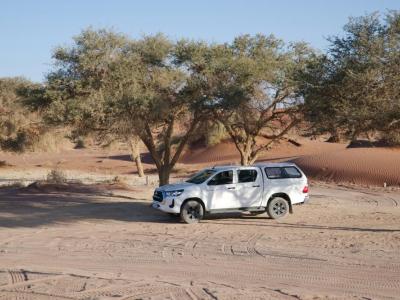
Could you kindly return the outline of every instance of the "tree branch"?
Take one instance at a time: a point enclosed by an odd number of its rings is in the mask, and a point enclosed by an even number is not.
[[[151,130],[148,124],[144,125],[145,132],[141,131],[139,135],[143,142],[145,144],[149,151],[157,167],[157,169],[161,169],[162,165],[161,159],[159,154],[156,148]]]
[[[199,119],[195,117],[192,122],[188,130],[182,139],[181,139],[177,149],[169,165],[171,166],[171,168],[176,164],[184,148],[192,134],[196,128],[200,120]]]

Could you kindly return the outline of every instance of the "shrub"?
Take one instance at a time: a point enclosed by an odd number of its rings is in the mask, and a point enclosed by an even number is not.
[[[38,138],[32,145],[29,149],[35,152],[57,152],[61,151],[65,149],[70,149],[74,147],[74,146],[69,139],[65,137],[66,131],[65,129],[59,130],[53,130],[49,129],[41,134]]]
[[[220,142],[228,137],[225,129],[223,125],[224,124],[222,124],[218,122],[214,122],[216,123],[208,124],[206,128],[205,135],[206,145],[208,146],[212,146],[220,143]]]
[[[78,137],[76,141],[75,148],[76,149],[81,149],[86,148],[84,139],[82,137]]]
[[[58,169],[52,169],[47,175],[47,182],[57,184],[62,184],[67,182],[67,178],[65,174],[65,173]]]
[[[41,123],[41,116],[37,113],[28,111],[21,103],[22,97],[18,91],[23,88],[31,85],[31,83],[21,78],[0,78],[0,147],[2,150],[11,151],[22,152],[31,148],[32,145],[36,142],[43,131],[43,126]]]
[[[383,136],[382,141],[389,146],[400,146],[400,132],[394,130],[389,132]]]
[[[17,181],[15,182],[10,182],[6,184],[2,185],[0,185],[0,189],[5,188],[3,189],[14,188],[22,188],[26,186],[22,183],[23,182]]]
[[[21,152],[25,151],[28,146],[29,141],[28,140],[28,136],[26,132],[24,131],[19,131],[13,136],[11,136],[6,138],[2,138],[0,142],[1,148],[4,150],[8,151]]]

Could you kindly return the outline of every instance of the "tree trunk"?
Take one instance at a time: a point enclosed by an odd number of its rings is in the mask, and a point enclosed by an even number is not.
[[[139,177],[143,177],[144,175],[143,164],[142,166],[140,151],[140,138],[136,136],[131,136],[133,137],[128,138],[128,143],[131,151],[131,155],[132,161],[134,161],[136,165]]]
[[[249,159],[249,165],[251,165],[255,163],[258,158],[258,152],[254,153],[252,153],[251,157]]]
[[[243,166],[247,166],[251,164],[251,154],[252,150],[249,142],[247,142],[243,147],[240,152],[241,158],[241,165]]]
[[[327,142],[333,143],[337,143],[341,142],[342,138],[340,131],[336,128],[333,128],[330,133],[332,135],[328,138]]]
[[[168,125],[163,141],[164,143],[164,152],[162,156],[160,152],[157,149],[154,137],[149,124],[145,124],[144,131],[140,135],[141,139],[149,151],[156,165],[159,177],[159,185],[161,186],[169,183],[170,174],[173,168],[177,162],[183,150],[189,139],[195,131],[201,119],[194,119],[191,124],[185,135],[181,138],[179,143],[176,149],[174,154],[172,155],[172,149],[171,140],[173,136],[174,122],[173,118]]]
[[[249,157],[247,153],[245,152],[241,153],[243,152],[240,153],[241,157],[241,164],[242,166],[246,166],[249,165]]]
[[[166,166],[164,165],[158,170],[159,178],[159,186],[163,186],[164,185],[169,184],[169,179],[171,170],[170,166]]]
[[[140,153],[135,159],[135,161],[139,177],[144,177],[145,174],[144,173],[143,166],[141,160]]]

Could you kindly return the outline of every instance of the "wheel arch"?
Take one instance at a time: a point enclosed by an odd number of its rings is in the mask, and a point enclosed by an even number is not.
[[[283,192],[279,193],[275,193],[271,195],[267,202],[267,207],[268,205],[268,203],[273,199],[277,197],[279,197],[283,198],[287,200],[289,205],[289,213],[293,214],[293,210],[291,200],[289,196],[285,193],[281,193]]]
[[[186,202],[191,201],[193,200],[199,202],[202,206],[205,213],[206,211],[205,205],[203,201],[203,200],[197,197],[190,197],[192,198],[188,198],[183,201],[180,207],[180,212],[182,209],[182,208]]]

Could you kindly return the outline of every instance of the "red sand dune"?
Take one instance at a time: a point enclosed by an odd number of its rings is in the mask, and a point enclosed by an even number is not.
[[[347,144],[330,143],[299,137],[295,139],[301,143],[301,147],[285,142],[276,145],[270,150],[263,153],[257,161],[293,161],[299,165],[311,179],[336,182],[383,186],[385,182],[390,186],[400,186],[400,149],[382,148],[346,148]],[[135,174],[135,166],[126,150],[119,150],[111,151],[99,149],[80,149],[64,151],[59,153],[27,153],[19,155],[0,152],[0,159],[11,165],[3,167],[5,174],[14,169],[23,169],[29,171],[33,168],[33,172],[42,168],[61,168],[65,170],[76,170],[106,174]],[[180,166],[182,170],[194,170],[213,165],[232,163],[239,164],[240,156],[234,144],[230,141],[226,141],[217,145],[210,147],[199,146],[189,149],[178,162],[186,166]],[[145,159],[145,169],[149,172],[154,172],[155,167],[151,160]],[[143,155],[144,159],[149,156]]]
[[[314,179],[331,181],[336,182],[348,182],[356,184],[383,186],[386,181],[387,185],[396,186],[400,186],[400,150],[387,148],[354,148],[328,153],[323,153],[316,155],[312,155],[300,157],[294,160],[305,172],[309,176]]]
[[[180,160],[181,163],[190,164],[211,163],[225,161],[229,161],[234,162],[240,160],[240,156],[238,151],[235,146],[232,142],[223,142],[216,145],[209,147],[196,147],[195,149],[191,149],[186,152]]]
[[[350,183],[366,185],[375,185],[382,186],[385,182],[389,186],[400,186],[400,150],[388,148],[351,148],[347,149],[345,144],[328,143],[319,141],[312,141],[305,139],[300,141],[302,146],[298,147],[287,143],[282,143],[277,145],[269,151],[267,151],[261,155],[258,161],[292,161],[299,165],[310,178],[318,180],[329,181],[341,183]],[[187,164],[207,164],[212,165],[216,163],[237,163],[241,160],[239,154],[232,142],[227,141],[208,148],[202,147],[189,151],[181,158],[180,162]]]
[[[306,139],[302,139],[298,141],[303,145],[299,147],[292,144],[285,142],[275,145],[271,150],[263,152],[258,161],[272,160],[270,161],[283,161],[293,159],[299,156],[306,155],[324,153],[328,153],[345,149],[347,145],[341,144],[336,144],[317,141],[313,141]],[[225,162],[240,163],[240,155],[234,144],[230,141],[225,141],[221,143],[210,147],[198,147],[187,151],[180,160],[181,163],[190,164],[201,164],[205,163],[212,164],[216,162],[224,163]]]

